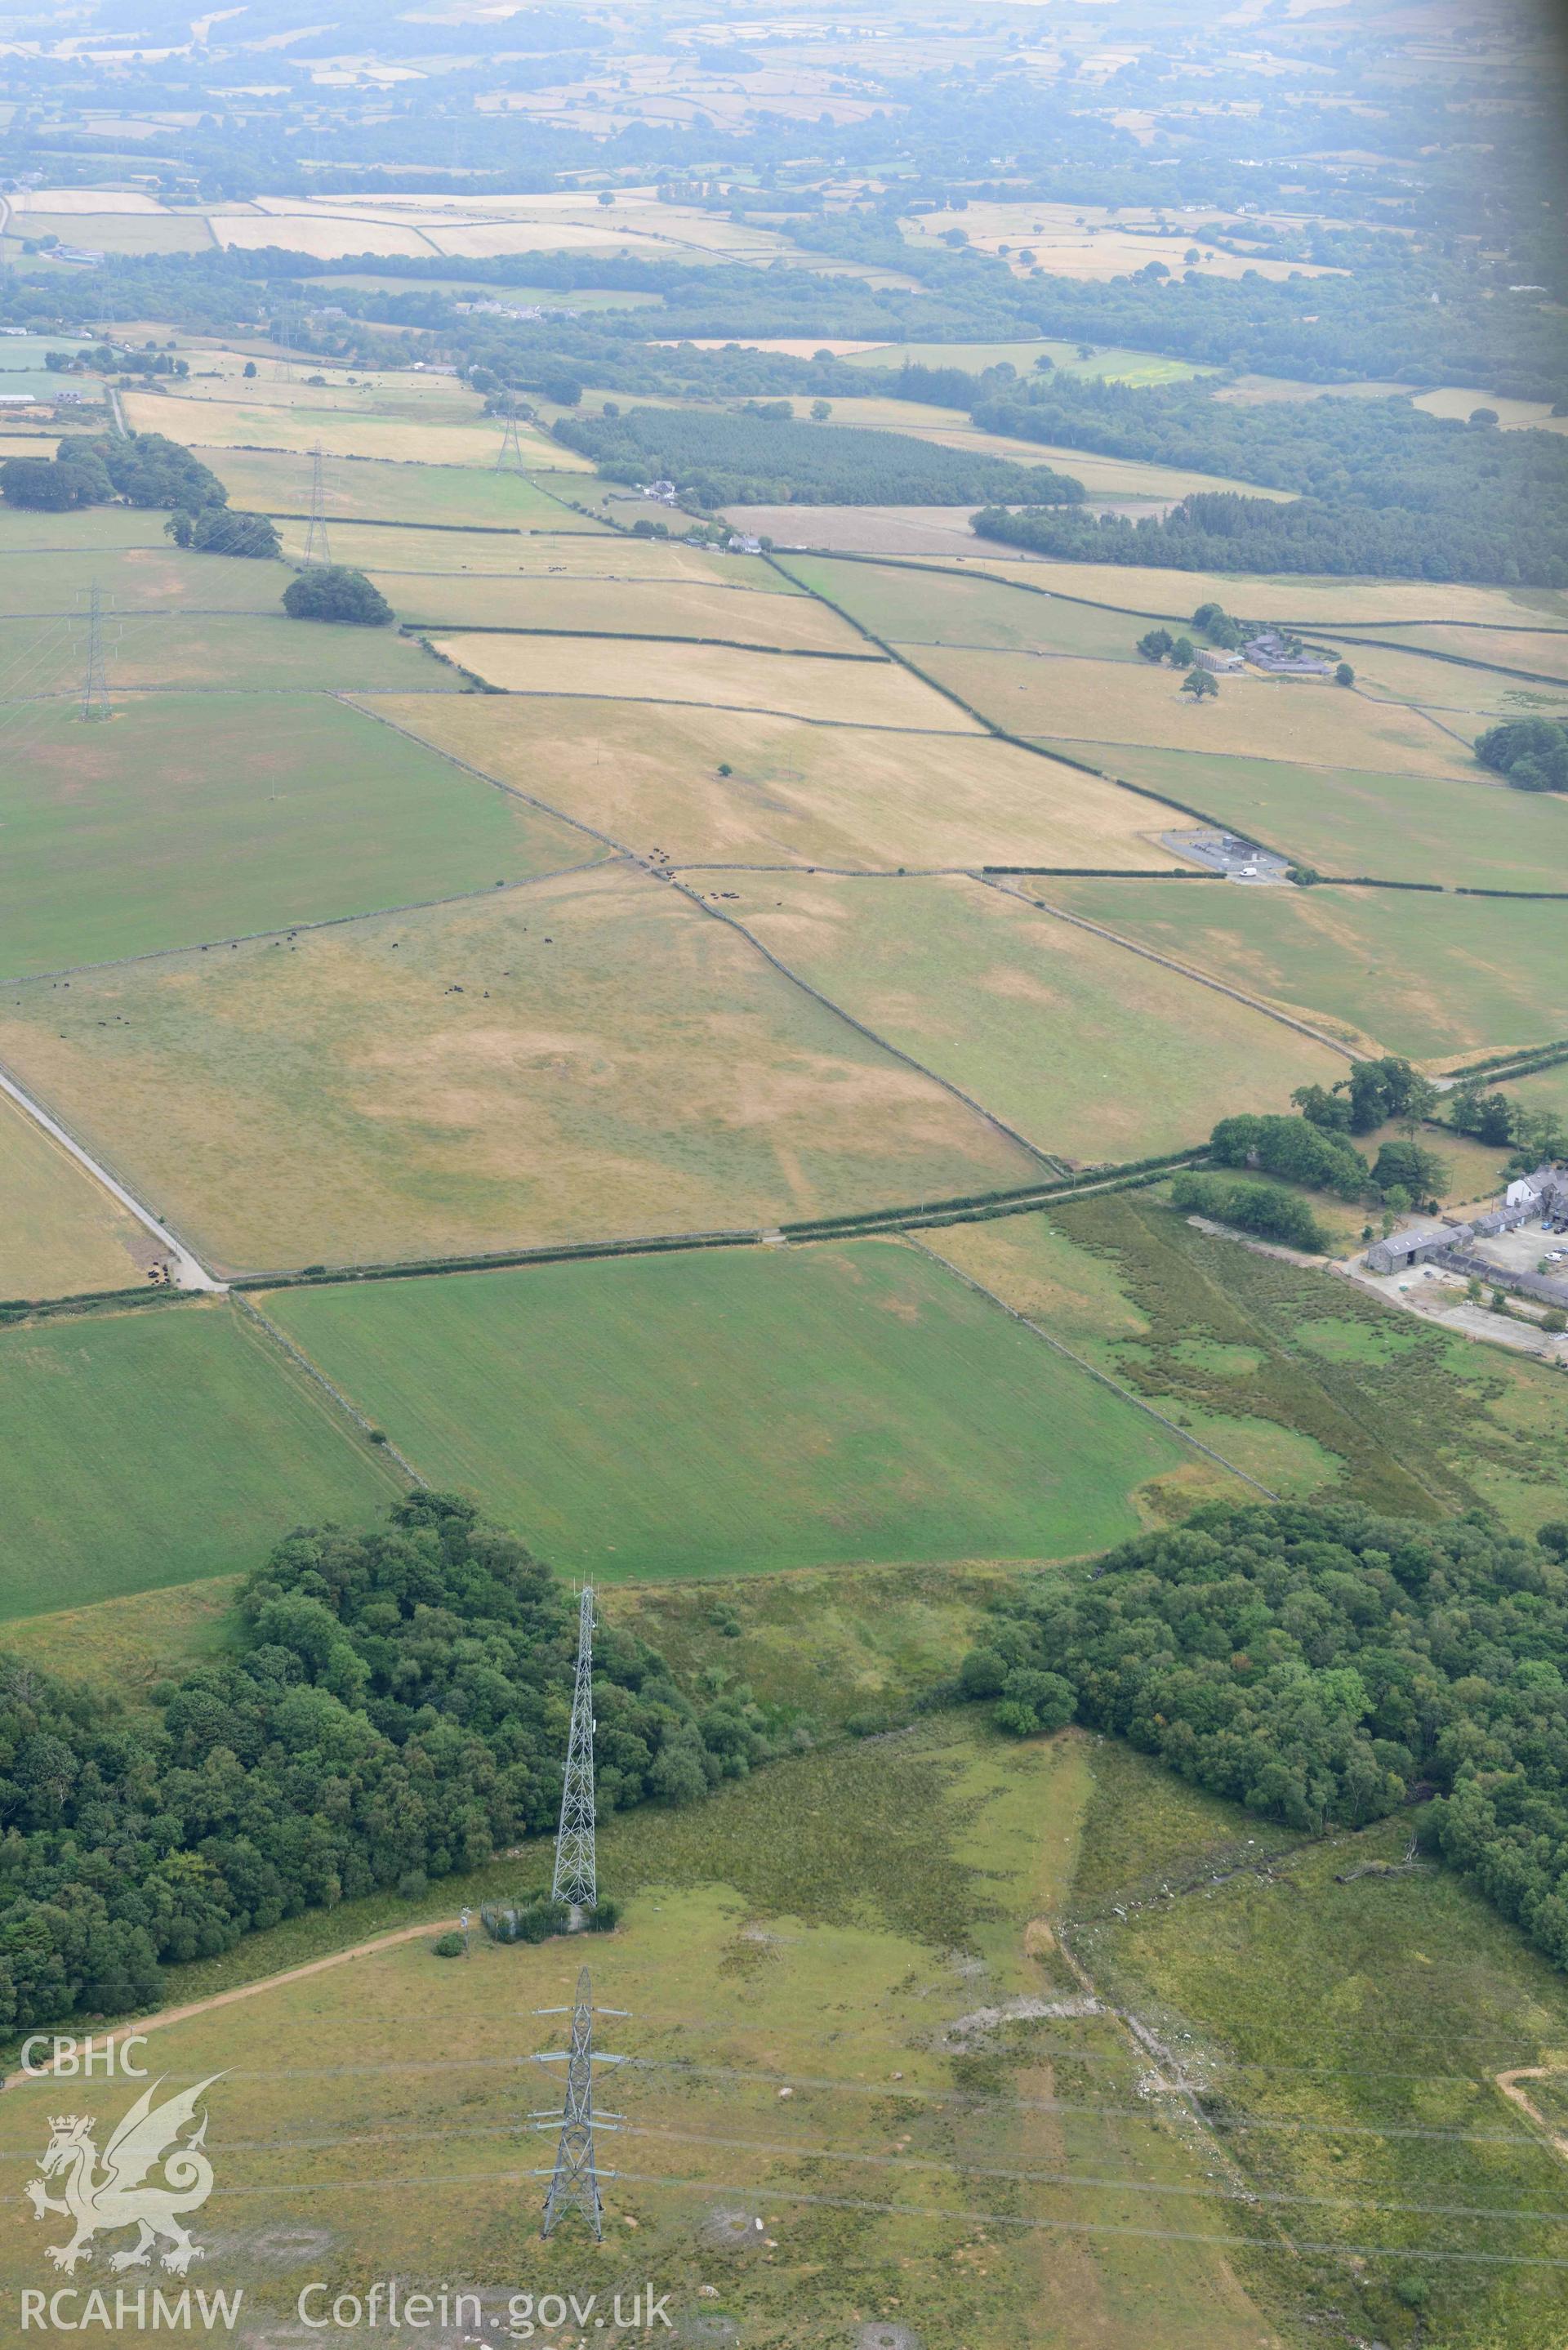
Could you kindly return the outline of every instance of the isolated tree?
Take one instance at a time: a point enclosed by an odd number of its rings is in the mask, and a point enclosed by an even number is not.
[[[1152,629],[1137,640],[1136,649],[1144,659],[1152,663],[1163,661],[1171,652],[1174,641],[1168,630],[1163,628]]]
[[[1191,695],[1196,703],[1207,698],[1217,697],[1219,692],[1218,683],[1211,672],[1195,665],[1189,671],[1183,682],[1181,691]]]
[[[1171,665],[1185,670],[1192,667],[1195,657],[1195,649],[1189,637],[1182,633],[1175,638],[1168,656]]]
[[[810,411],[811,420],[817,422],[824,422],[832,415],[832,404],[825,399],[818,398],[812,402]]]
[[[393,619],[392,608],[378,588],[360,571],[345,567],[330,566],[309,568],[297,575],[285,590],[282,602],[290,618],[370,626],[387,626]]]
[[[1342,660],[1337,665],[1334,673],[1334,682],[1341,687],[1349,687],[1355,684],[1355,671],[1349,662]]]
[[[246,360],[242,371],[244,378],[248,379],[254,379],[257,374],[256,363],[253,360]]]

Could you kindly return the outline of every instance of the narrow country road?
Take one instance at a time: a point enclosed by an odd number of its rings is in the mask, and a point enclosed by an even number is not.
[[[227,1284],[212,1276],[191,1252],[50,1115],[6,1074],[0,1070],[0,1090],[14,1102],[151,1233],[171,1259],[174,1286],[188,1291],[226,1295]]]

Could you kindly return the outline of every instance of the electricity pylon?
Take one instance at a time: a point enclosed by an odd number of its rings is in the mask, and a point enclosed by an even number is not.
[[[108,694],[99,587],[94,582],[89,590],[88,612],[88,634],[80,712],[81,719],[90,721],[107,719],[112,715]]]
[[[508,414],[504,420],[504,433],[494,469],[498,472],[515,472],[521,473],[525,470],[515,415]]]
[[[571,1721],[552,1885],[552,1899],[570,1904],[575,1912],[597,1907],[592,1656],[595,1598],[591,1586],[583,1587],[579,1604],[579,1634]]]
[[[602,2174],[596,2162],[595,2125],[613,2128],[623,2117],[617,2115],[594,2115],[594,2062],[618,2064],[625,2059],[596,2051],[593,2045],[594,2008],[589,1970],[585,1967],[579,1972],[573,2008],[536,2011],[540,2014],[571,2014],[569,2050],[536,2055],[535,2062],[567,2064],[566,2089],[554,2168],[535,2175],[550,2178],[541,2225],[541,2237],[549,2237],[564,2213],[576,2210],[584,2218],[596,2239],[603,2239],[603,2200],[599,2183]],[[537,2126],[546,2126],[557,2118],[554,2113],[531,2116]],[[597,2012],[625,2016],[626,2011],[600,2008]]]
[[[331,558],[327,525],[325,510],[323,471],[324,449],[319,440],[314,449],[310,514],[304,558],[306,567],[317,562],[330,566]]]

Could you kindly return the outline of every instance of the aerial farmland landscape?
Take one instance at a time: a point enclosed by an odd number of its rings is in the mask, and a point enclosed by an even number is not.
[[[0,2350],[42,2338],[731,2350],[1564,2350],[1568,2294],[1568,57],[1547,0],[258,0],[194,16],[176,0],[17,0],[0,31]]]

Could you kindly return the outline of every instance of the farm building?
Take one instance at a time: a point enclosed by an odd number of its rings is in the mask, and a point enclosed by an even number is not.
[[[1438,1253],[1471,1237],[1473,1229],[1469,1223],[1457,1225],[1424,1225],[1394,1233],[1374,1243],[1366,1252],[1366,1269],[1376,1274],[1392,1274],[1436,1257]]]
[[[1547,1161],[1530,1173],[1511,1182],[1505,1194],[1505,1207],[1521,1209],[1520,1222],[1537,1212],[1544,1223],[1568,1220],[1568,1174]]]
[[[1330,674],[1330,663],[1290,641],[1277,629],[1269,629],[1250,639],[1245,648],[1245,660],[1271,674],[1280,675],[1322,677]]]
[[[1228,674],[1244,669],[1246,658],[1239,651],[1207,649],[1199,650],[1195,655],[1195,665],[1216,674]]]

